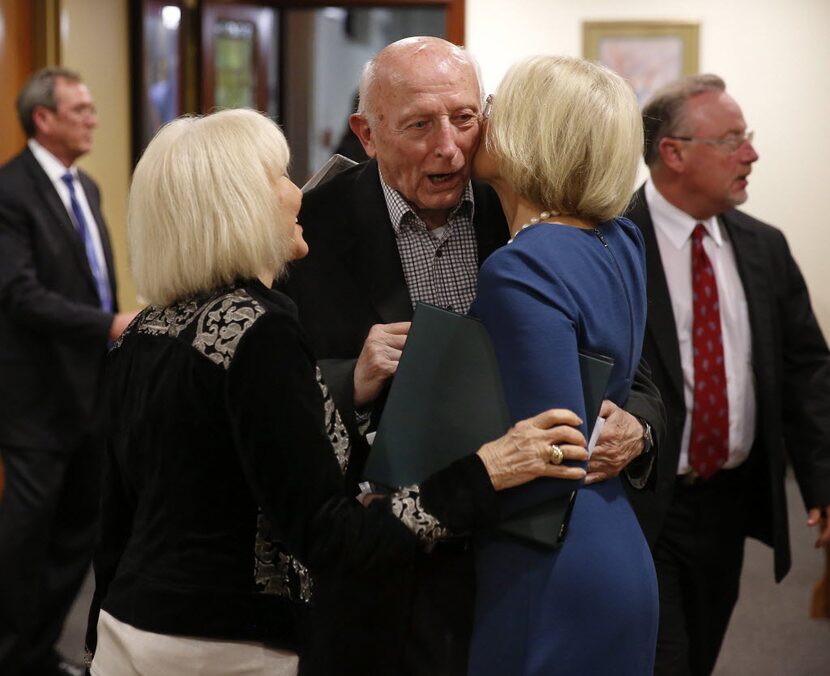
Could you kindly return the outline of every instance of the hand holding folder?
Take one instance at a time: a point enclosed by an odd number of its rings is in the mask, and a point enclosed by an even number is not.
[[[365,470],[367,479],[392,487],[417,483],[455,460],[475,452],[485,443],[503,435],[511,425],[494,351],[487,332],[478,320],[421,303],[416,308],[409,334],[390,391]],[[521,510],[511,515],[500,527],[506,533],[551,547],[561,543],[574,495],[565,495]],[[601,404],[613,362],[605,357],[579,354],[589,435]]]

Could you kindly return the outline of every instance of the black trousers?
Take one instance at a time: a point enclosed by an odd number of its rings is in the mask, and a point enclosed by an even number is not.
[[[393,566],[385,573],[364,574],[359,572],[316,578],[308,633],[300,665],[300,676],[466,676],[469,646],[472,632],[475,575],[473,551],[462,542],[438,543],[432,554],[420,553]]]
[[[659,585],[660,613],[655,672],[659,676],[708,676],[713,671],[730,617],[738,597],[748,511],[751,507],[748,497],[748,480],[750,473],[742,466],[733,470],[722,470],[706,482],[692,483],[678,478],[669,514],[653,551]]]
[[[58,451],[1,447],[0,451],[6,471],[6,487],[0,503],[0,675],[37,674],[55,659],[54,646],[59,637],[67,614],[89,567],[97,533],[100,490],[101,444],[87,438],[82,445],[70,451]]]
[[[472,634],[475,593],[475,572],[474,557],[470,542],[453,541],[437,544],[435,551],[420,560],[412,596],[413,601],[411,623],[404,646],[402,673],[408,676],[466,676],[469,650]]]

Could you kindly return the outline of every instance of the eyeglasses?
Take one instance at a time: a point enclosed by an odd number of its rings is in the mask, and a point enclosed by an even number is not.
[[[71,116],[84,119],[97,116],[97,110],[95,106],[91,104],[81,104],[64,110],[64,113]]]
[[[484,120],[488,119],[490,115],[492,108],[493,98],[493,94],[490,94],[486,97],[483,111],[480,117]]]
[[[688,136],[667,136],[670,138],[677,140],[689,142],[697,142],[725,149],[730,153],[734,153],[746,143],[752,143],[754,138],[754,131],[749,131],[743,134],[732,134],[722,138],[708,138]]]

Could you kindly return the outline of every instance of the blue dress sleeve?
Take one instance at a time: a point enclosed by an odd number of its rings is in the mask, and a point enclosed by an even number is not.
[[[555,265],[545,259],[544,250],[532,250],[528,242],[539,243],[539,238],[527,238],[522,248],[517,241],[494,254],[482,267],[477,297],[472,312],[482,321],[490,336],[497,356],[507,404],[513,423],[551,408],[568,408],[585,420],[584,403],[578,357],[579,312],[576,301],[566,286],[553,271]],[[503,513],[508,514],[551,498],[568,493],[580,485],[581,481],[544,478],[536,480],[524,486],[504,492]],[[567,462],[572,465],[586,467],[588,462]],[[582,433],[587,432],[583,422]]]

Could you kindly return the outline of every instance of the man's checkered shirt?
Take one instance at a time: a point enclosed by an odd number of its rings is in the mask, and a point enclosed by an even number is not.
[[[478,271],[477,241],[473,224],[474,202],[472,186],[468,183],[458,205],[452,209],[445,227],[429,231],[421,218],[417,216],[401,194],[389,186],[381,175],[381,183],[395,234],[405,280],[413,307],[419,301],[431,304],[466,315],[475,296]]]

